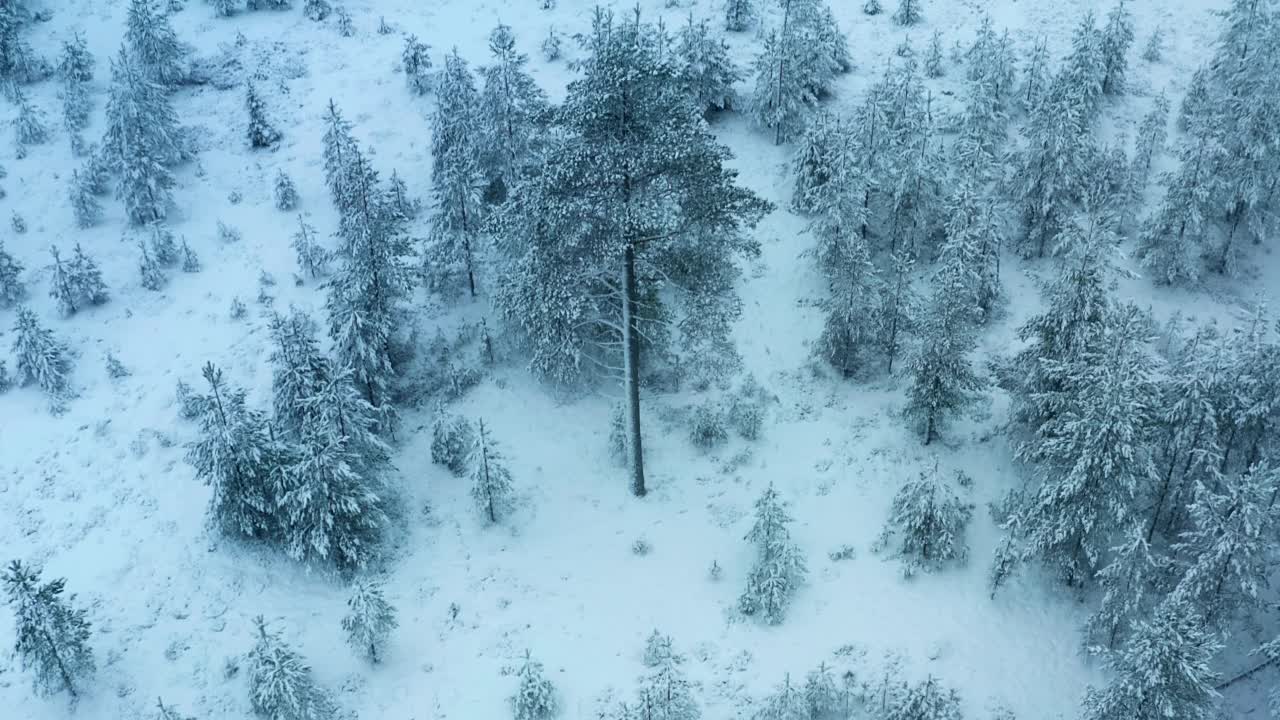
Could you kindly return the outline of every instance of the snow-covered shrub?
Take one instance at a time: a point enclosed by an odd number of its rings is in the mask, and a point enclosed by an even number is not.
[[[229,317],[233,320],[239,320],[244,318],[247,314],[247,308],[244,302],[238,297],[233,297],[229,311]]]
[[[180,417],[189,420],[199,417],[204,408],[205,398],[193,390],[190,385],[179,379],[175,388],[175,400],[177,404]]]
[[[631,548],[632,554],[641,557],[647,556],[652,550],[652,546],[645,538],[641,537],[633,541]]]
[[[879,14],[884,10],[880,0],[866,0],[863,6],[863,11],[865,14],[874,16]]]
[[[216,230],[219,240],[226,244],[239,242],[242,238],[241,232],[236,228],[226,224],[219,219],[216,224]]]
[[[877,551],[893,547],[893,555],[905,561],[902,570],[904,577],[910,577],[920,570],[927,572],[938,570],[951,561],[963,562],[968,555],[964,535],[973,510],[972,505],[961,501],[949,485],[940,479],[935,468],[920,473],[917,479],[908,482],[898,491],[893,501],[889,520],[875,544]]]
[[[340,36],[345,37],[352,37],[355,33],[352,17],[344,5],[340,5],[336,8],[335,13],[337,20],[337,28]]]
[[[297,206],[298,200],[298,196],[296,187],[291,177],[282,170],[279,170],[276,177],[274,187],[274,196],[275,206],[278,210],[287,211],[291,211]]]
[[[11,216],[11,228],[15,234],[24,234],[27,230],[27,224],[23,216],[15,211]]]
[[[328,16],[331,11],[331,6],[328,0],[304,0],[303,10],[304,16],[313,21],[322,21]]]
[[[372,582],[361,580],[354,584],[352,595],[347,601],[348,613],[343,619],[341,624],[350,645],[374,663],[379,661],[380,649],[386,642],[392,630],[398,627],[395,608],[385,600],[381,586]]]
[[[131,372],[127,369],[114,353],[107,352],[105,359],[105,365],[108,376],[113,379],[119,379],[130,376]]]
[[[695,408],[692,414],[690,422],[690,440],[697,447],[703,450],[709,450],[726,442],[728,438],[724,413],[719,408],[713,401],[707,400]]]
[[[453,474],[461,476],[467,471],[467,462],[470,450],[475,441],[475,434],[471,425],[464,417],[449,415],[443,411],[443,407],[438,407],[433,427],[433,436],[431,448],[432,461],[449,469]]]
[[[532,660],[530,653],[526,650],[524,660],[518,672],[519,684],[516,694],[512,696],[511,703],[513,708],[514,720],[548,720],[556,715],[558,707],[554,686],[544,675],[541,663]]]
[[[781,622],[795,590],[804,581],[807,571],[805,560],[791,539],[789,529],[792,519],[786,512],[785,505],[771,483],[755,504],[755,523],[745,538],[757,547],[757,560],[748,578],[747,588],[739,600],[739,608],[745,614],[761,614],[768,624],[777,624]]]

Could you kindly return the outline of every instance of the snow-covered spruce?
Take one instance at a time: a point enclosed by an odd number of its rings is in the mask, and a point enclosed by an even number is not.
[[[249,11],[264,10],[286,10],[292,7],[293,0],[246,0],[246,8]]]
[[[670,638],[658,635],[659,640],[655,646],[652,636],[646,646],[646,664],[649,669],[638,690],[635,710],[638,718],[662,718],[666,720],[698,720],[701,716],[701,711],[694,696],[692,684],[685,674],[683,667],[685,660],[683,655],[675,651]]]
[[[138,245],[140,255],[138,263],[140,282],[143,288],[152,291],[160,291],[167,282],[167,276],[155,256],[149,249],[145,241],[139,240]]]
[[[924,681],[907,687],[895,701],[884,716],[884,720],[963,720],[963,704],[957,692],[953,689],[943,687],[936,678],[930,676]]]
[[[327,274],[330,260],[330,253],[316,242],[316,230],[306,223],[300,214],[298,230],[293,236],[291,244],[295,252],[299,269],[314,279]]]
[[[500,23],[489,35],[489,46],[492,62],[482,70],[483,87],[479,96],[476,118],[481,128],[481,160],[491,186],[501,182],[500,188],[486,193],[496,199],[503,199],[509,187],[515,184],[517,170],[529,160],[530,153],[535,150],[550,108],[545,95],[527,71],[528,56],[515,50],[515,36],[510,27]]]
[[[281,133],[268,119],[265,104],[254,82],[251,80],[246,83],[245,102],[247,114],[247,135],[251,148],[262,148],[271,147],[278,143],[281,137]]]
[[[159,8],[156,0],[130,0],[125,41],[132,55],[150,80],[166,88],[174,87],[186,77],[183,65],[185,52],[170,23],[166,12]]]
[[[300,654],[287,645],[278,633],[269,631],[263,618],[259,615],[254,621],[257,634],[256,644],[250,653],[248,674],[250,703],[257,714],[267,720],[331,720],[337,716],[338,710],[326,691],[316,685],[309,666]]]
[[[967,558],[968,550],[964,535],[973,510],[972,505],[961,500],[949,484],[940,477],[936,468],[920,472],[917,478],[904,484],[895,495],[886,525],[876,542],[876,548],[890,550],[893,556],[903,560],[902,573],[904,577],[911,577],[919,571],[934,572],[953,562],[963,563]]]
[[[725,4],[725,29],[732,32],[744,32],[755,22],[757,14],[755,6],[755,0],[727,0]]]
[[[415,94],[424,95],[432,89],[432,79],[430,53],[430,47],[411,34],[406,37],[401,59],[408,86]]]
[[[296,208],[299,200],[296,186],[290,176],[282,169],[277,172],[273,188],[273,194],[275,206],[279,211],[291,211]]]
[[[496,523],[509,512],[513,501],[511,476],[497,445],[487,431],[484,423],[481,419],[477,424],[477,428],[468,459],[472,483],[471,495],[479,510],[489,523]]]
[[[395,608],[385,599],[381,585],[367,580],[360,580],[353,584],[352,593],[347,602],[348,613],[342,620],[342,627],[352,648],[374,663],[379,662],[382,648],[386,643],[391,633],[398,625]]]
[[[480,98],[468,65],[456,51],[446,56],[444,69],[437,88],[438,106],[432,121],[432,194],[435,217],[424,253],[423,275],[429,288],[451,295],[458,284],[466,287],[472,297],[476,296],[481,230],[485,221],[481,193],[485,183],[481,164],[483,135],[477,129],[479,122]]]
[[[453,474],[461,476],[467,471],[469,454],[475,443],[475,434],[471,425],[464,417],[447,415],[442,405],[437,407],[433,424],[431,451],[432,461],[449,469]]]
[[[312,21],[319,22],[327,18],[332,9],[328,0],[303,0],[303,15]]]
[[[82,229],[86,229],[97,224],[102,219],[103,209],[90,182],[79,170],[73,170],[70,181],[70,198],[77,226]]]
[[[792,682],[788,673],[783,680],[763,702],[759,708],[752,716],[752,720],[802,720],[809,717],[809,704],[800,686]]]
[[[532,659],[530,652],[526,650],[523,661],[517,675],[519,682],[516,692],[510,699],[514,720],[549,720],[557,714],[559,705],[554,686],[545,676],[542,664]]]
[[[917,24],[923,20],[923,0],[898,0],[898,5],[892,17],[893,21],[898,25],[909,26]]]
[[[10,307],[21,301],[26,296],[26,287],[21,277],[24,266],[4,249],[3,241],[0,241],[0,308]]]
[[[947,293],[947,285],[937,282],[945,277],[941,275],[935,279],[934,295],[918,326],[920,345],[908,368],[911,378],[903,414],[917,429],[927,445],[939,437],[947,421],[954,416],[967,412],[978,400],[978,391],[984,387],[983,381],[974,373],[968,357],[977,343],[969,318],[974,309],[955,302]]]
[[[712,32],[710,21],[706,19],[695,21],[691,15],[677,36],[675,50],[679,61],[678,80],[694,104],[705,112],[711,112],[731,109],[737,104],[734,86],[745,77],[730,56],[728,45],[721,36]]]
[[[7,598],[15,617],[15,650],[24,668],[34,671],[34,688],[44,695],[66,690],[72,697],[77,697],[85,682],[94,674],[95,665],[88,642],[91,628],[86,610],[75,607],[75,594],[64,597],[65,579],[61,578],[41,583],[40,570],[27,567],[15,559],[0,576]]]
[[[21,386],[33,384],[40,388],[48,397],[52,408],[57,411],[72,394],[69,375],[72,368],[72,357],[66,345],[57,339],[50,330],[41,326],[35,313],[27,307],[18,308],[16,321],[13,329],[14,337],[12,349],[16,360],[15,371],[16,382]]]
[[[1135,36],[1132,16],[1125,4],[1125,0],[1119,0],[1109,12],[1100,39],[1100,48],[1103,72],[1102,90],[1105,94],[1114,95],[1123,93],[1125,89],[1127,67],[1128,63],[1127,56]]]
[[[14,122],[15,138],[20,158],[25,152],[25,146],[44,144],[49,138],[49,131],[47,127],[43,112],[31,104],[23,93],[15,88],[15,103],[18,109],[18,115]]]
[[[68,317],[87,305],[100,305],[108,300],[108,293],[100,271],[95,262],[85,254],[78,242],[74,249],[73,257],[64,263],[56,246],[50,248],[53,260],[50,294],[56,301],[61,314]]]
[[[755,504],[755,520],[752,528],[745,538],[756,546],[757,558],[748,578],[747,588],[739,600],[739,609],[746,614],[758,614],[769,624],[781,624],[795,590],[805,581],[807,566],[799,549],[791,540],[789,526],[793,519],[787,514],[784,503],[771,483]]]
[[[829,11],[820,0],[785,0],[781,28],[770,32],[765,38],[763,49],[754,62],[755,86],[748,110],[757,125],[773,130],[775,143],[780,144],[805,130],[808,114],[830,90],[831,83],[838,74],[849,69],[847,38],[835,25]]]

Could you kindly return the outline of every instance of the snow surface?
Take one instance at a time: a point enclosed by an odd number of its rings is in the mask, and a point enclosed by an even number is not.
[[[903,393],[894,378],[857,386],[812,373],[808,343],[818,335],[820,278],[802,253],[811,243],[801,219],[780,208],[758,227],[764,254],[744,273],[738,341],[746,369],[776,395],[760,442],[736,441],[710,455],[700,454],[663,414],[697,398],[665,395],[647,403],[647,453],[653,493],[636,501],[607,451],[610,397],[563,402],[517,367],[500,370],[455,407],[488,423],[508,455],[523,508],[507,526],[484,527],[471,505],[467,482],[430,463],[430,409],[406,412],[394,463],[406,504],[385,589],[401,618],[380,666],[372,667],[345,646],[339,625],[348,591],[336,577],[218,538],[203,525],[208,493],[182,458],[195,427],[178,419],[172,387],[213,360],[262,407],[270,400],[265,307],[256,304],[260,268],[275,276],[275,308],[296,304],[320,317],[324,297],[313,282],[293,287],[295,215],[274,210],[270,188],[278,168],[295,177],[307,219],[325,236],[337,226],[321,172],[320,113],[333,97],[386,177],[396,168],[417,196],[428,190],[430,97],[411,96],[397,67],[404,32],[429,42],[436,65],[453,45],[475,66],[487,61],[486,34],[499,19],[513,26],[538,82],[558,101],[572,75],[565,60],[545,64],[538,47],[552,25],[565,36],[588,28],[590,1],[564,0],[545,12],[536,0],[350,0],[357,35],[348,39],[294,10],[215,18],[209,5],[192,0],[172,19],[180,36],[205,57],[245,37],[237,53],[247,65],[302,66],[302,76],[260,86],[285,140],[274,152],[250,152],[243,137],[243,92],[205,87],[181,90],[174,100],[181,120],[199,130],[199,159],[180,170],[173,229],[201,255],[204,272],[174,275],[159,294],[139,287],[134,239],[119,202],[107,200],[105,221],[87,232],[76,229],[65,189],[73,166],[54,81],[29,89],[56,134],[20,161],[5,142],[0,161],[8,171],[0,218],[20,211],[30,228],[5,243],[26,266],[33,307],[80,354],[73,377],[80,394],[63,416],[51,416],[39,391],[21,388],[0,396],[0,556],[45,564],[47,578],[62,576],[90,609],[99,672],[75,711],[81,718],[136,717],[159,697],[200,718],[249,717],[244,673],[227,674],[252,645],[252,617],[261,613],[303,652],[342,706],[366,718],[503,718],[525,648],[545,664],[569,718],[593,717],[602,693],[631,697],[645,637],[657,627],[687,653],[706,718],[741,717],[786,674],[799,678],[822,661],[876,672],[885,652],[902,653],[909,678],[933,675],[960,690],[973,718],[998,701],[1025,718],[1073,716],[1086,685],[1103,679],[1078,650],[1085,606],[1030,572],[992,601],[984,581],[997,534],[984,507],[1014,483],[1011,451],[999,435],[1007,400],[995,390],[985,417],[949,430],[945,443],[924,448],[897,416]],[[1107,11],[1110,1],[927,1],[924,24],[907,30],[860,12],[861,1],[832,1],[858,67],[841,81],[832,106],[850,109],[906,37],[921,51],[934,29],[967,45],[983,9],[1024,49],[1043,34],[1057,57],[1084,10]],[[900,482],[933,462],[975,478],[969,566],[903,581],[897,564],[869,552]],[[793,504],[794,536],[809,559],[811,573],[781,626],[766,627],[735,612],[752,555],[744,539],[752,503],[769,481]],[[1226,2],[1136,0],[1138,50],[1156,24],[1168,32],[1166,60],[1155,67],[1133,58],[1134,93],[1107,108],[1108,132],[1133,131],[1154,92],[1165,86],[1175,103],[1218,29],[1208,11]],[[30,42],[48,57],[73,30],[83,30],[98,61],[90,140],[100,135],[110,59],[123,38],[125,0],[45,0],[55,17],[32,28]],[[1121,293],[1166,314],[1231,317],[1280,271],[1277,259],[1261,254],[1245,277],[1193,292],[1154,288],[1144,277],[1124,280]],[[715,125],[745,184],[784,208],[790,195],[790,151],[732,114]],[[80,243],[100,262],[113,295],[109,303],[61,321],[47,295],[47,249]],[[1016,325],[1035,310],[1050,264],[1004,259],[1008,316],[982,336],[983,352],[1008,352]],[[37,699],[15,657],[0,659],[0,716],[35,720],[68,717],[66,698]],[[685,0],[683,8],[642,0],[645,15],[678,28],[688,12],[720,16],[718,0]],[[423,330],[484,314],[483,305],[442,309],[420,304]],[[927,82],[944,104],[958,97],[960,70],[951,64],[949,76]],[[752,32],[728,38],[744,65],[759,45]],[[106,352],[116,352],[133,376],[112,381],[103,367]],[[224,245],[214,233],[219,220],[244,232],[242,241]],[[10,346],[13,310],[0,311],[0,349]],[[245,320],[230,320],[227,308],[236,296],[251,308]],[[827,554],[848,543],[857,549],[850,560],[830,561]],[[846,644],[865,652],[865,661],[832,654]],[[0,621],[0,646],[12,647],[12,625]],[[642,537],[653,549],[642,557],[630,549]],[[707,577],[714,560],[723,570],[718,582]],[[398,32],[378,35],[380,16]],[[579,52],[566,37],[567,59]]]

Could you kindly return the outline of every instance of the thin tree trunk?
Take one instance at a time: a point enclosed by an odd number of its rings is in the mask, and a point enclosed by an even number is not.
[[[623,334],[625,361],[624,383],[627,403],[629,469],[631,476],[631,492],[638,497],[646,495],[640,420],[639,374],[639,341],[636,320],[636,304],[635,247],[628,241],[624,250],[624,275]]]

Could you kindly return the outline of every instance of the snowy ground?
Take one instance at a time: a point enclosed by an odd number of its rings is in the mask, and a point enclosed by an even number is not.
[[[74,377],[81,394],[64,416],[52,417],[35,389],[0,395],[0,557],[44,563],[48,577],[64,576],[90,610],[100,674],[76,711],[83,717],[131,717],[159,695],[199,718],[248,717],[245,677],[226,672],[252,644],[250,618],[261,613],[285,630],[344,706],[367,718],[498,718],[515,681],[507,675],[527,647],[546,664],[565,701],[565,717],[590,717],[602,692],[631,695],[645,636],[659,627],[688,655],[707,718],[737,717],[788,673],[800,676],[848,645],[865,650],[871,670],[888,650],[903,654],[910,677],[931,674],[960,689],[974,718],[998,700],[1026,719],[1074,715],[1085,685],[1102,678],[1078,652],[1083,607],[1030,573],[992,601],[984,580],[996,533],[984,508],[1014,482],[1008,445],[997,435],[1006,404],[997,390],[985,418],[949,431],[944,445],[923,448],[897,417],[902,390],[894,379],[858,386],[813,375],[807,343],[818,334],[818,276],[801,254],[810,243],[799,218],[779,209],[757,229],[764,255],[744,274],[739,345],[747,369],[777,396],[760,442],[735,441],[711,457],[696,453],[680,430],[665,432],[660,410],[692,399],[664,396],[649,405],[647,450],[655,492],[637,502],[607,454],[608,397],[559,402],[518,367],[499,372],[459,402],[458,411],[485,419],[506,448],[525,507],[507,527],[484,528],[471,508],[466,483],[429,462],[429,414],[408,412],[395,461],[407,504],[386,590],[402,621],[381,666],[370,667],[345,647],[339,626],[347,591],[337,579],[222,541],[203,527],[207,495],[182,457],[195,428],[177,419],[173,383],[198,380],[198,366],[214,360],[261,405],[270,398],[264,307],[256,303],[260,268],[275,276],[274,303],[320,311],[323,296],[312,283],[295,288],[289,239],[297,219],[272,207],[270,182],[280,167],[296,178],[307,220],[327,235],[337,222],[321,180],[319,119],[329,97],[340,105],[385,176],[396,168],[417,195],[428,189],[430,98],[411,97],[397,68],[404,32],[431,43],[436,64],[452,44],[475,65],[486,61],[486,34],[499,19],[513,26],[540,83],[558,100],[571,76],[564,60],[544,64],[537,49],[550,26],[567,35],[587,28],[589,1],[565,0],[548,12],[537,1],[351,0],[355,38],[290,11],[218,18],[198,0],[173,18],[180,36],[208,56],[243,33],[242,60],[297,55],[305,74],[267,87],[268,103],[286,138],[275,152],[247,151],[240,90],[184,89],[175,100],[182,122],[200,128],[200,158],[182,170],[173,226],[203,258],[203,273],[175,276],[160,294],[138,286],[134,240],[117,201],[107,202],[107,219],[91,231],[76,230],[65,188],[75,160],[63,131],[19,161],[6,142],[0,160],[8,172],[0,216],[21,212],[31,229],[6,241],[27,268],[33,307],[80,355]],[[967,45],[983,8],[1024,48],[1043,33],[1057,55],[1084,9],[1107,10],[1110,2],[929,1],[925,24],[906,32],[844,0],[833,3],[859,67],[843,81],[834,105],[852,107],[905,35],[921,50],[934,29]],[[893,493],[906,477],[935,462],[975,478],[970,566],[903,582],[896,565],[869,552]],[[752,502],[770,481],[789,499],[812,574],[782,626],[765,627],[734,612],[751,557],[744,535]],[[1175,103],[1218,28],[1207,11],[1225,2],[1134,1],[1139,47],[1157,23],[1170,37],[1164,65],[1134,64],[1135,94],[1108,109],[1108,127],[1131,132],[1153,92],[1165,86]],[[100,136],[108,63],[122,40],[125,0],[62,0],[30,41],[48,56],[74,28],[85,32],[98,62],[95,120],[85,137]],[[80,242],[99,259],[114,297],[107,305],[58,321],[47,293],[46,249]],[[1158,310],[1228,317],[1280,270],[1275,258],[1262,255],[1246,278],[1193,293],[1153,289],[1146,279],[1125,280],[1121,291]],[[717,123],[746,184],[784,208],[790,191],[789,154],[735,115]],[[1010,296],[1007,320],[982,337],[987,351],[1008,351],[1014,327],[1036,307],[1039,280],[1051,267],[1006,259],[1004,280]],[[15,658],[0,658],[0,706],[31,720],[67,717],[65,699],[36,699]],[[54,82],[29,92],[53,124],[61,112]],[[677,26],[690,9],[663,9],[661,0],[643,0],[644,11]],[[115,352],[134,375],[113,382],[103,368],[105,352]],[[224,245],[214,234],[219,219],[243,231],[241,242]],[[960,87],[956,69],[930,84],[943,99]],[[730,38],[745,63],[758,42],[748,33]],[[13,311],[0,311],[0,347],[9,347]],[[235,296],[251,307],[247,319],[231,321],[227,309]],[[848,543],[858,550],[852,560],[830,561],[828,553]],[[695,0],[692,12],[720,15],[719,2]],[[11,624],[2,621],[0,646],[12,647]],[[631,551],[641,537],[653,547],[645,557]],[[424,310],[424,328],[449,319]],[[707,577],[713,561],[724,569],[718,582]],[[382,16],[398,33],[375,33]]]

